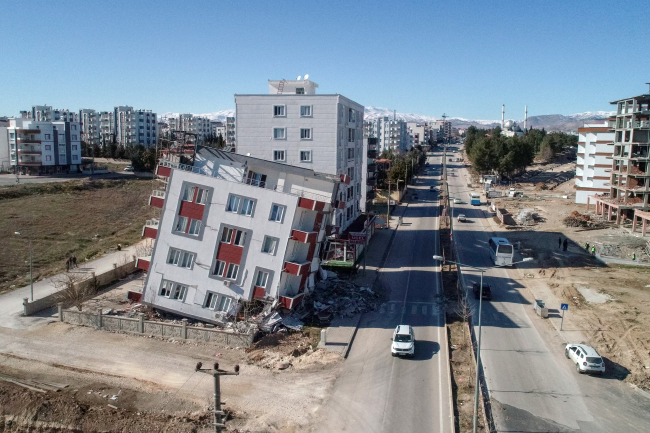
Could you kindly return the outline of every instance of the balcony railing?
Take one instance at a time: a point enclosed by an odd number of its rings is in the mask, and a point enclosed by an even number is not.
[[[163,190],[153,190],[152,194],[150,194],[154,197],[165,198],[166,192]]]

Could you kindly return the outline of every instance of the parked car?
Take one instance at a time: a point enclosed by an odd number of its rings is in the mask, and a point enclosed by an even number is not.
[[[461,204],[462,202],[462,201],[459,197],[455,197],[453,201],[456,204]]]
[[[492,292],[491,287],[489,284],[485,283],[483,285],[483,299],[490,300],[491,300],[492,296]],[[480,295],[480,284],[478,283],[474,283],[473,286],[473,291],[475,298],[475,299],[479,299]]]
[[[413,357],[415,350],[415,339],[413,330],[410,325],[398,325],[393,334],[391,348],[391,352],[392,356],[402,356]]]
[[[125,166],[124,171],[129,172],[133,172],[134,170],[133,166],[130,165],[126,167]]]
[[[461,222],[466,222],[466,216],[463,214],[459,214],[458,217],[458,221]]]
[[[605,374],[605,362],[595,349],[590,346],[582,344],[567,344],[565,348],[565,356],[569,359],[576,363],[576,369],[578,373],[588,373]]]

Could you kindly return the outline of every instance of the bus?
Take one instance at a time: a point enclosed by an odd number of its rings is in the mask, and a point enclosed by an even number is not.
[[[471,194],[470,192],[470,204],[473,205],[480,205],[481,203],[481,201],[480,194],[472,192]]]
[[[513,245],[505,238],[495,237],[491,237],[489,243],[490,255],[494,262],[498,266],[512,266],[513,262],[514,250]]]

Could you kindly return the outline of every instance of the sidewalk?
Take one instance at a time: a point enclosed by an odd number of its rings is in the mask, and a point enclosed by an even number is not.
[[[0,295],[0,327],[18,329],[22,329],[45,323],[51,320],[47,315],[23,316],[23,298],[30,298],[30,285]],[[132,261],[132,256],[136,256],[136,247],[141,244],[139,243],[122,250],[122,251],[107,254],[95,260],[77,263],[80,266],[72,271],[78,273],[84,273],[90,276],[92,272],[99,274],[113,270],[113,264],[120,264],[125,260]],[[62,274],[61,274],[39,281],[35,281],[33,285],[34,296],[34,300],[38,300],[52,294],[56,291],[53,281]]]

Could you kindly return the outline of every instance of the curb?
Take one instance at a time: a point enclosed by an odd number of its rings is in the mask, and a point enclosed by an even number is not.
[[[351,337],[349,342],[344,352],[343,357],[345,359],[347,359],[358,330],[359,324],[361,320],[361,319],[364,314],[362,313],[363,314],[359,314],[359,316],[354,327],[354,330]]]

